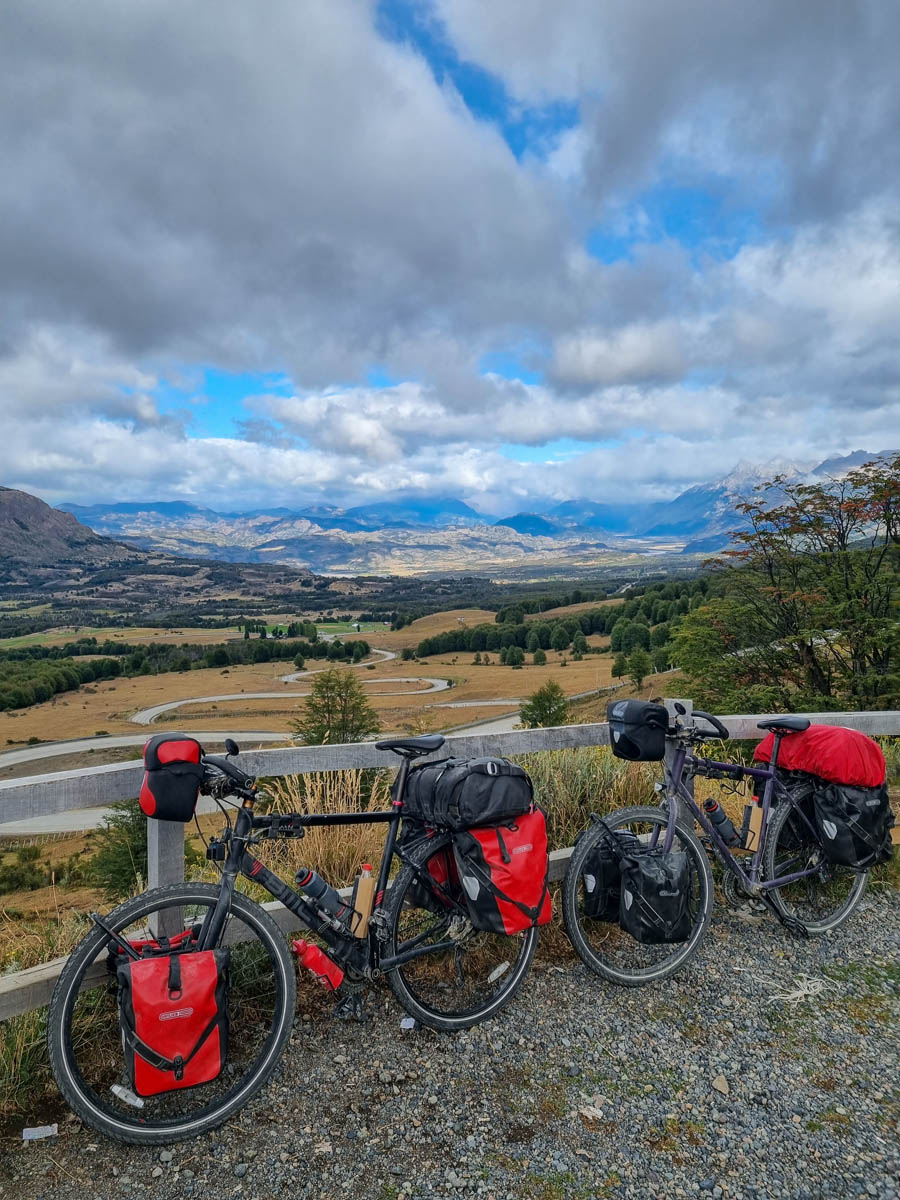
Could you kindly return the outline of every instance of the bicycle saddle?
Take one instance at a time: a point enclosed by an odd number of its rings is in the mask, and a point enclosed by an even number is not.
[[[796,716],[779,716],[766,719],[757,723],[758,728],[783,733],[802,732],[809,728],[811,723],[809,719]]]
[[[403,738],[392,738],[375,742],[377,750],[392,751],[404,757],[413,758],[436,751],[444,744],[445,738],[439,734],[431,734],[417,737]]]

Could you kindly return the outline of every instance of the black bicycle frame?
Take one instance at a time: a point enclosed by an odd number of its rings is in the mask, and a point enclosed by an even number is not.
[[[780,799],[791,804],[804,822],[815,832],[805,816],[776,778],[777,744],[769,766],[764,768],[752,767],[700,758],[689,753],[684,744],[678,744],[671,767],[666,766],[666,781],[670,786],[671,814],[664,841],[664,850],[669,852],[674,838],[678,801],[682,800],[710,839],[719,857],[732,873],[743,882],[760,890],[776,888],[819,873],[817,867],[764,881],[760,880],[763,853],[773,797],[777,788]],[[698,765],[702,772],[721,772],[724,778],[738,779],[747,776],[765,783],[762,801],[762,818],[758,843],[750,863],[749,871],[745,871],[702,808],[696,802],[684,783],[685,768],[690,769]]]
[[[456,948],[458,943],[451,939],[423,946],[419,944],[433,931],[429,929],[409,941],[400,953],[382,957],[376,922],[370,922],[366,938],[358,938],[348,931],[337,929],[315,909],[304,896],[282,880],[249,852],[253,831],[269,826],[268,818],[254,816],[254,801],[246,798],[237,813],[222,871],[220,894],[215,908],[208,912],[199,936],[199,946],[215,946],[221,938],[230,909],[237,878],[241,874],[259,885],[298,917],[303,926],[318,935],[328,946],[335,960],[369,978],[427,954]],[[292,827],[311,827],[385,823],[389,826],[376,885],[373,911],[379,909],[387,890],[392,858],[396,855],[434,890],[440,892],[453,908],[459,907],[437,882],[420,872],[396,843],[402,816],[403,799],[410,763],[406,758],[401,763],[397,780],[396,796],[391,809],[341,814],[292,814]]]

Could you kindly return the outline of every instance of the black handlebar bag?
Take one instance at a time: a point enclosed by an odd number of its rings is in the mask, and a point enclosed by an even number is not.
[[[665,756],[665,736],[668,725],[668,713],[664,706],[648,702],[635,700],[611,701],[607,706],[607,719],[609,726],[610,745],[615,756],[631,761],[661,761]]]
[[[643,945],[685,942],[690,935],[693,923],[690,907],[691,863],[685,851],[643,850],[638,853],[623,853],[620,864],[621,880],[619,919],[621,927]]]
[[[140,809],[150,818],[185,823],[193,817],[204,773],[201,763],[203,749],[195,739],[182,734],[159,734],[150,739],[144,749],[145,774],[139,797]]]
[[[120,964],[117,969],[119,1016],[128,1075],[135,1094],[145,1097],[209,1082],[218,1077],[226,1061],[228,1034],[228,948],[214,950],[152,955]]]
[[[525,769],[502,758],[483,757],[470,759],[453,758],[417,765],[410,770],[403,799],[403,816],[418,820],[431,827],[459,831],[495,823],[526,814],[533,806],[533,785]]]

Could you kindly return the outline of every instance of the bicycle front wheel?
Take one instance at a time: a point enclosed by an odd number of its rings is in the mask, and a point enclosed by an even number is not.
[[[791,803],[782,800],[774,810],[766,837],[764,857],[764,878],[772,880],[803,871],[815,872],[793,882],[771,889],[768,893],[780,914],[798,921],[804,925],[809,934],[820,935],[833,930],[849,917],[859,904],[867,887],[868,873],[831,863],[825,858],[818,834]]]
[[[89,1125],[113,1139],[140,1144],[166,1144],[193,1137],[226,1121],[257,1093],[275,1070],[291,1031],[296,999],[295,971],[282,933],[262,907],[237,893],[219,943],[230,948],[228,1056],[218,1077],[210,1082],[146,1097],[135,1096],[125,1065],[118,1008],[116,975],[107,966],[109,938],[96,925],[70,956],[53,992],[48,1019],[48,1048],[53,1075],[67,1103]],[[123,904],[104,918],[109,928],[131,942],[186,929],[198,929],[218,902],[219,886],[196,884],[157,888]]]
[[[424,840],[409,853],[422,875],[421,881],[409,865],[402,867],[389,891],[384,907],[391,925],[386,954],[392,956],[413,948],[435,948],[390,971],[387,979],[405,1011],[425,1025],[444,1032],[468,1028],[494,1015],[514,997],[529,971],[539,934],[536,926],[511,936],[475,930],[467,915],[464,897],[455,869],[451,836],[440,835]],[[426,882],[431,877],[439,879],[453,902],[449,907],[443,896]]]
[[[617,920],[601,920],[591,915],[590,894],[593,883],[592,863],[606,836],[603,828],[597,823],[580,837],[574,849],[563,883],[563,915],[566,931],[575,949],[588,968],[608,981],[625,986],[638,986],[659,982],[682,968],[697,951],[710,920],[713,901],[713,880],[704,849],[693,831],[679,822],[675,827],[672,849],[686,853],[690,864],[688,905],[691,921],[690,936],[683,942],[660,944],[642,944],[620,927]],[[616,812],[604,818],[605,825],[612,833],[627,831],[648,845],[662,847],[669,819],[667,811],[650,807],[635,807]]]

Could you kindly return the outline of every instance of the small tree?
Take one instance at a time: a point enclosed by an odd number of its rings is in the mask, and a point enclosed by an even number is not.
[[[588,649],[588,644],[585,636],[583,632],[579,632],[575,634],[572,642],[573,650],[583,655]]]
[[[303,670],[305,661],[302,654],[297,654],[294,659],[294,663],[295,667],[299,670]]]
[[[368,702],[361,684],[355,674],[349,670],[334,667],[324,671],[313,679],[311,692],[301,707],[299,719],[292,726],[295,733],[307,744],[337,744],[361,741],[370,734],[380,732],[380,722],[377,714]]]
[[[411,661],[415,659],[415,649],[411,647],[404,647],[401,651],[401,661]]]
[[[533,659],[534,665],[541,666],[546,665],[547,659],[545,651],[539,647],[538,649],[534,651]]]
[[[518,646],[510,646],[506,652],[506,665],[516,668],[521,668],[525,659],[525,655],[523,649]]]
[[[132,800],[112,805],[112,813],[104,819],[104,826],[93,835],[97,851],[89,863],[88,870],[91,881],[101,888],[109,899],[121,899],[134,895],[147,882],[147,821],[137,801]]]
[[[568,719],[568,703],[561,687],[556,681],[551,680],[532,694],[520,709],[520,721],[528,728],[543,728],[565,724]]]
[[[526,648],[529,653],[533,653],[540,648],[540,640],[536,630],[533,629],[528,632],[526,643]]]
[[[633,651],[628,660],[628,673],[639,692],[645,679],[652,671],[653,664],[648,652],[639,646]]]
[[[622,678],[628,673],[628,664],[626,655],[620,651],[615,657],[612,664],[611,673],[614,678]]]
[[[568,633],[564,626],[560,624],[554,630],[551,639],[551,648],[558,651],[566,650],[571,640]]]
[[[482,661],[481,653],[476,651],[473,661],[473,665],[481,665]]]

